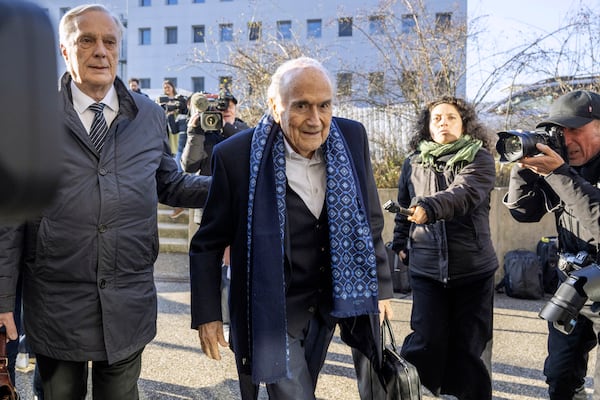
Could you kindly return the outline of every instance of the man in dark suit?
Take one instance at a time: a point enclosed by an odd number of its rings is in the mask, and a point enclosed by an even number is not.
[[[192,328],[198,329],[203,351],[212,359],[220,359],[219,345],[227,346],[223,333],[220,300],[221,260],[224,248],[231,244],[230,345],[235,354],[242,399],[257,399],[258,383],[265,383],[271,399],[313,399],[318,376],[336,325],[340,326],[342,339],[376,362],[379,345],[379,315],[391,314],[390,302],[393,292],[382,238],[383,218],[370,162],[367,136],[363,125],[355,121],[332,117],[333,86],[326,70],[317,60],[304,57],[283,63],[273,75],[268,93],[269,111],[255,128],[241,132],[214,147],[212,162],[213,179],[201,225],[191,242],[190,263],[192,302]]]

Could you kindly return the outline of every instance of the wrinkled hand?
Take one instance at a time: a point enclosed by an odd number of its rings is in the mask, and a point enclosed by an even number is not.
[[[5,313],[0,313],[0,327],[6,327],[7,338],[11,340],[16,340],[18,337],[16,326],[14,321],[14,317],[12,312]]]
[[[390,320],[391,320],[393,316],[393,312],[390,299],[386,299],[384,300],[379,300],[378,302],[378,306],[380,314],[380,325],[383,324],[384,318],[385,317],[386,317]]]
[[[418,205],[410,208],[413,212],[412,215],[407,217],[408,220],[415,223],[419,224],[423,224],[427,223],[428,219],[427,214],[424,208]]]
[[[530,157],[524,157],[519,161],[518,165],[523,168],[527,168],[540,175],[546,176],[565,163],[561,156],[545,144],[537,143],[536,147],[542,154]]]
[[[224,339],[223,325],[222,321],[213,321],[198,326],[198,333],[202,350],[209,358],[220,361],[221,357],[219,349],[219,345],[226,347],[228,346],[228,342]]]

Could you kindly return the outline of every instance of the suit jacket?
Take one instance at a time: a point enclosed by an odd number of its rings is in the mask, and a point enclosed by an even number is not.
[[[213,179],[204,211],[201,226],[192,239],[190,247],[190,264],[192,328],[197,329],[200,324],[222,320],[220,294],[222,254],[226,246],[230,244],[231,270],[230,305],[231,333],[230,344],[235,354],[239,370],[250,374],[251,340],[249,333],[248,299],[247,236],[250,143],[254,130],[250,129],[237,134],[215,146],[212,159]],[[367,136],[364,126],[358,122],[339,118],[335,119],[347,143],[356,169],[358,180],[357,185],[362,194],[369,218],[377,262],[380,300],[394,296],[385,248],[381,236],[383,225],[382,211],[372,172]],[[379,349],[379,322],[377,314],[339,320],[343,338],[350,346],[359,347],[370,359]]]

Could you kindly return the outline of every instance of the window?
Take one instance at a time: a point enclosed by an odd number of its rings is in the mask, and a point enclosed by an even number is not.
[[[142,7],[150,7],[151,5],[151,0],[139,0],[139,5]]]
[[[140,83],[140,88],[144,89],[148,89],[151,88],[151,82],[150,78],[141,78],[139,79]]]
[[[166,0],[166,5],[176,5],[178,4],[178,0]]]
[[[291,21],[287,20],[282,20],[284,21],[277,21],[277,38],[280,40],[284,40],[293,38],[292,37],[292,30],[291,32],[292,25]]]
[[[255,41],[260,40],[261,34],[262,23],[260,22],[251,22],[249,23],[248,24],[248,40],[251,41]]]
[[[321,19],[310,19],[312,20],[307,20],[307,38],[320,38],[322,33],[321,32],[321,26],[322,24]]]
[[[451,19],[452,13],[436,13],[435,22],[435,28],[436,32],[444,32],[448,30],[451,26]]]
[[[375,15],[377,16],[369,16],[369,33],[372,35],[379,35],[384,33],[384,20],[385,22],[384,16],[380,15]]]
[[[192,3],[205,3],[205,0],[193,0]]]
[[[404,14],[406,15],[402,15],[401,24],[401,32],[404,34],[408,34],[414,32],[416,27],[416,18],[417,18],[415,14]]]
[[[139,44],[142,45],[150,45],[151,43],[151,29],[149,28],[140,28],[139,31]]]
[[[373,72],[369,73],[368,80],[368,96],[379,96],[384,94],[384,72]]]
[[[231,24],[219,24],[220,40],[222,42],[228,42],[233,41],[233,24],[229,23]]]
[[[177,42],[177,27],[166,27],[165,30],[165,43],[168,44],[176,44]]]
[[[205,39],[205,26],[203,25],[195,25],[197,26],[192,26],[193,36],[193,43],[204,43]]]
[[[337,73],[337,92],[339,96],[350,96],[352,91],[352,73]]]
[[[232,77],[230,76],[220,76],[219,79],[219,89],[227,92],[231,92],[231,87]]]
[[[205,78],[203,77],[192,77],[192,88],[193,92],[204,92],[205,90]]]
[[[352,17],[344,17],[338,19],[338,36],[341,37],[351,37],[352,35],[353,21]]]

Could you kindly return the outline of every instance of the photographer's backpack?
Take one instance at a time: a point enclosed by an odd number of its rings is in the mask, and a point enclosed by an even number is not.
[[[552,294],[557,290],[559,281],[558,274],[558,242],[556,236],[543,236],[537,244],[536,252],[542,267],[544,292]]]
[[[504,266],[504,278],[496,287],[496,291],[501,292],[504,290],[507,295],[511,297],[526,299],[539,299],[543,298],[544,294],[542,271],[542,267],[536,253],[525,249],[518,249],[509,251],[505,254],[503,266]]]

